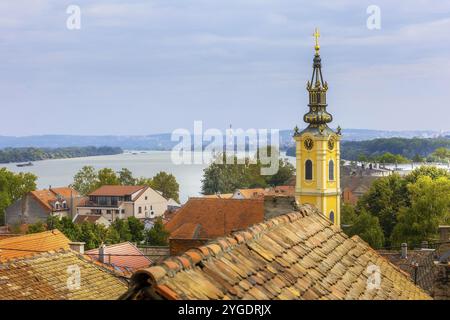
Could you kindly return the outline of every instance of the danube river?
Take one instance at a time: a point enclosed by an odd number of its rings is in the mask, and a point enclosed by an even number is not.
[[[48,188],[50,185],[54,187],[61,186],[66,186],[72,183],[74,175],[84,166],[89,165],[97,169],[108,167],[118,172],[122,168],[126,168],[132,171],[135,177],[152,177],[160,171],[165,171],[173,174],[176,178],[180,186],[180,198],[181,202],[185,202],[190,196],[196,196],[200,195],[201,189],[201,181],[203,173],[203,169],[207,167],[207,164],[177,165],[171,161],[171,151],[148,151],[142,152],[138,151],[136,152],[128,152],[117,155],[98,156],[78,158],[35,161],[33,166],[23,167],[17,167],[16,164],[0,164],[0,167],[5,167],[9,170],[15,172],[30,172],[34,174],[38,177],[37,184],[37,188]],[[293,162],[293,158],[287,157]]]

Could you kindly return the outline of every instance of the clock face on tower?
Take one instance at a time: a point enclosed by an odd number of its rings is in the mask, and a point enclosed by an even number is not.
[[[310,138],[306,138],[304,142],[304,145],[307,150],[311,150],[313,148],[314,144],[313,140]]]

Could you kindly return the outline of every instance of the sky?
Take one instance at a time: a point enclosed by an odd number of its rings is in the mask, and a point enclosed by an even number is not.
[[[333,127],[393,130],[450,130],[450,1],[400,0],[396,1],[378,0],[307,1],[293,0],[48,0],[5,0],[0,3],[0,135],[16,136],[48,134],[115,135],[140,135],[169,132],[177,128],[192,130],[195,119],[203,122],[203,128],[261,128],[290,129],[296,126],[305,127],[302,118],[307,109],[306,81],[311,77],[314,40],[312,36],[315,27],[319,27],[323,74],[329,85],[328,109],[334,116]],[[81,29],[69,30],[66,23],[70,15],[66,11],[69,5],[78,5],[81,11]],[[380,9],[380,29],[368,29],[368,5],[377,5]]]

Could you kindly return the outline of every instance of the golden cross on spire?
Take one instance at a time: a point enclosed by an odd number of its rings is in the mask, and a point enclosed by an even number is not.
[[[319,43],[319,39],[320,35],[319,30],[318,28],[315,28],[315,31],[313,35],[315,38],[315,48],[316,54],[319,54],[319,50],[320,48]]]

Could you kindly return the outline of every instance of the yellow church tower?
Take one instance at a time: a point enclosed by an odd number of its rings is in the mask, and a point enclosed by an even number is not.
[[[326,93],[328,88],[327,82],[323,80],[321,65],[320,48],[318,39],[320,35],[317,28],[314,33],[315,39],[315,53],[313,61],[313,72],[311,81],[306,82],[309,95],[309,110],[302,119],[308,124],[307,128],[300,132],[297,126],[295,129],[294,138],[296,142],[296,186],[295,191],[297,200],[300,204],[309,203],[314,205],[336,225],[340,226],[340,138],[341,134],[339,126],[336,132],[327,126],[334,118],[327,111]]]

